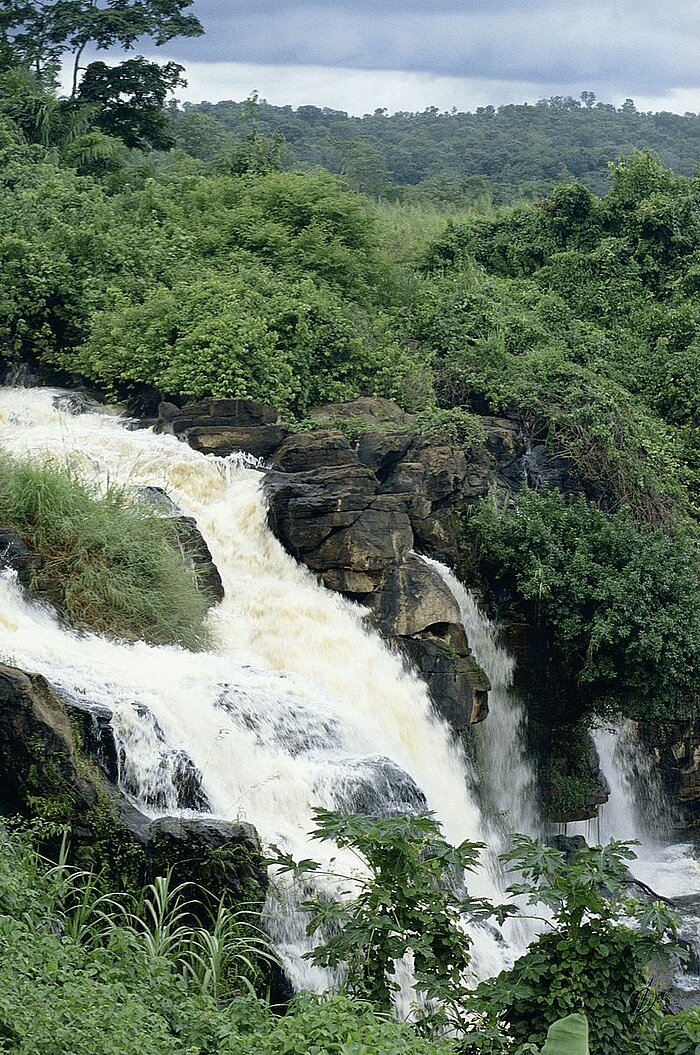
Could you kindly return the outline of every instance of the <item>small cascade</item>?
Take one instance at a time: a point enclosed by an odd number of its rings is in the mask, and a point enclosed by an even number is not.
[[[615,728],[597,728],[593,734],[602,770],[610,789],[609,799],[600,809],[595,837],[589,841],[605,844],[612,840],[635,840],[639,845],[632,848],[638,857],[628,864],[632,875],[662,897],[672,900],[680,922],[680,938],[694,953],[687,969],[677,973],[674,983],[683,1003],[683,993],[694,1004],[700,995],[700,865],[696,846],[690,842],[674,841],[672,837],[673,815],[649,756],[639,741],[634,722],[624,722]]]
[[[535,775],[527,755],[526,738],[526,713],[512,686],[515,669],[515,658],[498,643],[498,628],[480,609],[474,596],[443,563],[423,557],[443,579],[459,606],[461,618],[472,653],[491,681],[488,720],[473,726],[471,732],[476,750],[474,781],[478,788],[485,815],[491,872],[502,883],[498,855],[508,848],[508,834],[517,832],[537,837],[541,832],[536,796]],[[531,919],[524,899],[515,899],[523,913],[522,917],[507,921],[503,929],[515,947],[524,950],[536,937],[541,928],[540,922]]]
[[[312,575],[287,555],[267,527],[260,472],[244,459],[205,457],[174,438],[127,428],[120,419],[103,413],[66,414],[52,390],[0,390],[0,450],[67,463],[97,486],[161,487],[186,515],[195,517],[223,580],[226,598],[208,613],[215,648],[197,655],[180,649],[124,643],[65,629],[50,610],[27,600],[11,573],[0,574],[0,656],[3,661],[40,674],[84,707],[111,711],[121,760],[121,785],[146,814],[202,811],[228,820],[245,819],[254,824],[266,842],[274,842],[298,856],[327,861],[333,850],[308,840],[313,806],[386,815],[426,808],[434,811],[450,841],[488,840],[492,834],[467,783],[465,758],[447,727],[434,715],[426,687],[364,624],[365,611],[321,587]],[[296,984],[321,989],[329,980],[300,957],[307,946],[298,905],[304,892],[289,891],[269,904],[270,927]],[[473,928],[473,962],[479,978],[496,973],[522,952],[522,943],[484,926]],[[468,881],[474,895],[502,900],[500,877],[487,866]]]
[[[535,775],[528,757],[526,743],[526,716],[524,708],[513,689],[515,659],[498,641],[498,628],[480,609],[473,594],[462,585],[449,568],[437,561],[424,558],[441,576],[459,604],[462,621],[473,656],[487,674],[491,683],[488,720],[474,727],[473,734],[476,746],[480,785],[496,817],[496,827],[502,831],[538,835],[541,827],[537,809]]]
[[[609,799],[600,809],[597,831],[598,840],[602,845],[612,840],[635,840],[640,844],[633,848],[638,858],[629,865],[633,875],[664,897],[673,898],[700,894],[700,861],[696,858],[693,843],[674,841],[672,837],[673,817],[659,780],[652,767],[650,758],[637,738],[634,722],[626,722],[614,728],[597,728],[593,734],[602,770],[610,789]]]

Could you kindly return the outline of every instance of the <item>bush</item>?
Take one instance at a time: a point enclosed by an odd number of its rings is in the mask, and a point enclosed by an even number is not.
[[[187,897],[198,895],[197,889],[177,890],[160,878],[135,901],[124,894],[106,892],[94,874],[75,872],[62,865],[47,869],[26,838],[0,831],[0,1050],[23,1055],[208,1055],[346,1055],[447,1055],[451,1047],[420,1040],[407,1025],[379,1018],[369,1004],[341,998],[298,997],[282,1019],[273,1016],[265,1004],[250,993],[251,983],[261,984],[260,965],[270,958],[269,945],[254,927],[240,924],[238,915],[222,908],[212,930],[199,927],[188,912]]]
[[[171,525],[148,508],[132,502],[125,491],[110,486],[102,496],[80,480],[72,470],[30,461],[15,461],[3,455],[0,459],[0,522],[16,529],[37,558],[30,585],[32,593],[49,597],[65,612],[74,627],[132,640],[142,639],[155,644],[177,644],[198,650],[207,644],[207,634],[204,624],[207,603],[176,544]]]
[[[625,843],[613,842],[605,847],[584,847],[570,856],[521,835],[513,837],[514,849],[503,857],[518,880],[508,889],[515,894],[527,894],[529,904],[545,906],[551,930],[539,936],[510,970],[479,986],[475,1000],[505,1023],[514,1044],[542,1044],[552,1023],[575,1012],[587,1015],[590,1029],[591,1050],[599,1055],[616,1055],[633,1049],[645,1027],[651,1025],[658,1013],[658,1000],[648,981],[646,967],[653,959],[667,964],[675,947],[676,921],[661,902],[643,902],[627,896],[625,862],[635,856]]]
[[[348,303],[330,289],[318,288],[310,278],[287,280],[249,259],[223,273],[210,271],[180,280],[171,288],[159,286],[143,301],[121,298],[112,310],[94,316],[91,336],[77,356],[65,365],[116,393],[151,385],[169,397],[235,396],[265,401],[288,413],[303,414],[312,404],[347,400],[376,389],[385,393],[401,386],[403,376],[415,365],[399,348],[386,321]]]
[[[680,522],[675,531],[657,531],[635,521],[626,509],[609,515],[580,497],[569,500],[556,490],[522,493],[514,505],[502,509],[489,500],[465,519],[465,545],[497,595],[508,598],[518,618],[549,627],[564,669],[589,709],[634,717],[689,716],[695,713],[700,687],[700,614],[696,600],[700,594],[696,535],[693,528]]]

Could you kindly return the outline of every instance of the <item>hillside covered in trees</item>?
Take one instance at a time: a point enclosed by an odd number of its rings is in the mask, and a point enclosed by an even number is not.
[[[376,196],[460,206],[481,202],[505,203],[519,197],[540,198],[562,180],[577,179],[593,192],[603,195],[611,184],[607,165],[637,149],[652,149],[666,166],[685,176],[694,175],[700,148],[700,115],[639,112],[629,98],[620,108],[597,100],[593,92],[583,92],[580,98],[552,97],[536,103],[481,107],[474,112],[440,112],[433,106],[420,113],[376,111],[358,118],[329,108],[277,106],[261,101],[257,109],[258,126],[263,135],[280,137],[282,163],[289,168],[321,166],[344,177],[353,189]],[[178,144],[194,156],[209,159],[250,128],[250,112],[245,103],[223,102],[184,105],[182,111],[172,110],[173,133]]]

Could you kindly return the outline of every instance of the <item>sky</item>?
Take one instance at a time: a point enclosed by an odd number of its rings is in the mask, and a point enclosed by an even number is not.
[[[483,105],[530,101],[553,95],[575,95],[592,90],[601,101],[619,104],[631,96],[640,110],[700,111],[700,0],[357,0],[195,0],[192,10],[206,28],[204,37],[174,41],[151,53],[160,59],[171,58],[185,64],[188,87],[176,92],[181,101],[243,99],[254,89],[272,104],[331,106],[357,115],[379,108],[416,111],[435,104],[441,110],[470,110]]]

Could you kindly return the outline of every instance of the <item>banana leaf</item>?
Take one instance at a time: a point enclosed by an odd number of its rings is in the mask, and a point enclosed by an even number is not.
[[[573,1014],[552,1024],[548,1031],[546,1043],[542,1049],[541,1055],[589,1055],[588,1038],[588,1025],[586,1017],[580,1014]]]

